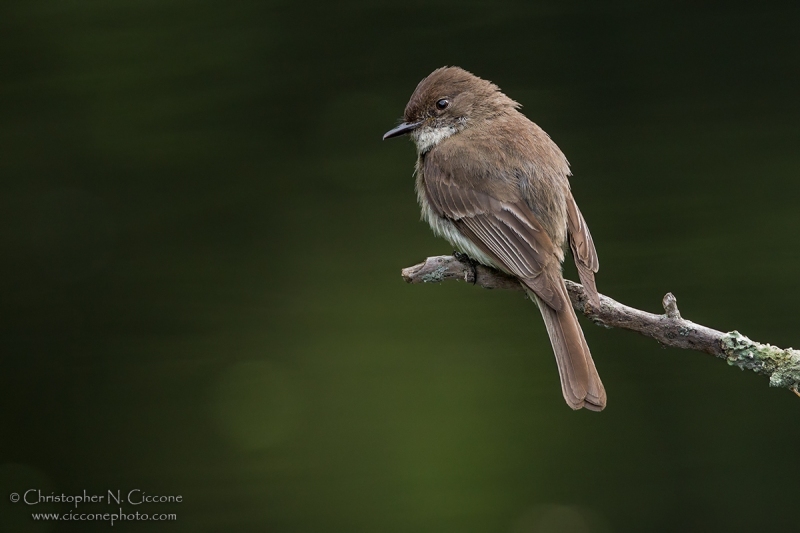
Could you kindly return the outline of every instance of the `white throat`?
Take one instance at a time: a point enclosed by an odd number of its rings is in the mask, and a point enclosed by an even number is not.
[[[424,126],[411,133],[411,136],[416,145],[418,153],[421,154],[428,152],[442,141],[459,131],[453,126],[432,127],[428,126]]]

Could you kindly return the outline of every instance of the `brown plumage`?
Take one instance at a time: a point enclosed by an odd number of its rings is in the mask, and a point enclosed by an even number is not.
[[[457,67],[445,67],[435,71],[419,83],[405,110],[404,123],[387,133],[384,138],[410,133],[418,148],[416,188],[423,215],[434,231],[476,260],[516,276],[540,308],[557,361],[565,401],[574,409],[602,410],[606,404],[606,395],[576,316],[568,297],[561,270],[565,249],[569,241],[581,279],[593,305],[600,306],[594,278],[599,266],[593,241],[585,221],[572,196],[568,180],[569,165],[564,155],[544,131],[518,111],[519,105],[501,92],[497,86]]]

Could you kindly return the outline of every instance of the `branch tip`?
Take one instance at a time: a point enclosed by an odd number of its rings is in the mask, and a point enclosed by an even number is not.
[[[669,291],[662,299],[662,305],[665,311],[667,317],[674,319],[681,319],[681,316],[677,306],[677,300],[675,296]]]

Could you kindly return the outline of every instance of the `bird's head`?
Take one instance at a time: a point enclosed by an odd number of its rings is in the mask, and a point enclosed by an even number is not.
[[[475,126],[514,111],[520,105],[503,94],[497,86],[458,67],[443,67],[434,71],[420,82],[411,97],[405,109],[403,123],[385,134],[383,140],[409,133],[420,153],[425,153],[440,142],[466,128]]]

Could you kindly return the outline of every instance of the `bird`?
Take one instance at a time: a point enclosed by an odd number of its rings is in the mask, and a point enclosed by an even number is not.
[[[416,146],[415,187],[423,218],[434,232],[476,262],[499,270],[516,278],[541,312],[557,363],[563,396],[569,408],[601,411],[606,406],[607,396],[566,289],[562,269],[566,248],[570,248],[590,305],[600,308],[595,278],[599,263],[594,243],[585,220],[573,197],[568,177],[572,174],[567,158],[546,132],[520,112],[521,105],[504,94],[497,85],[459,67],[450,66],[437,69],[419,82],[405,108],[402,123],[384,134],[383,140],[408,134]]]

